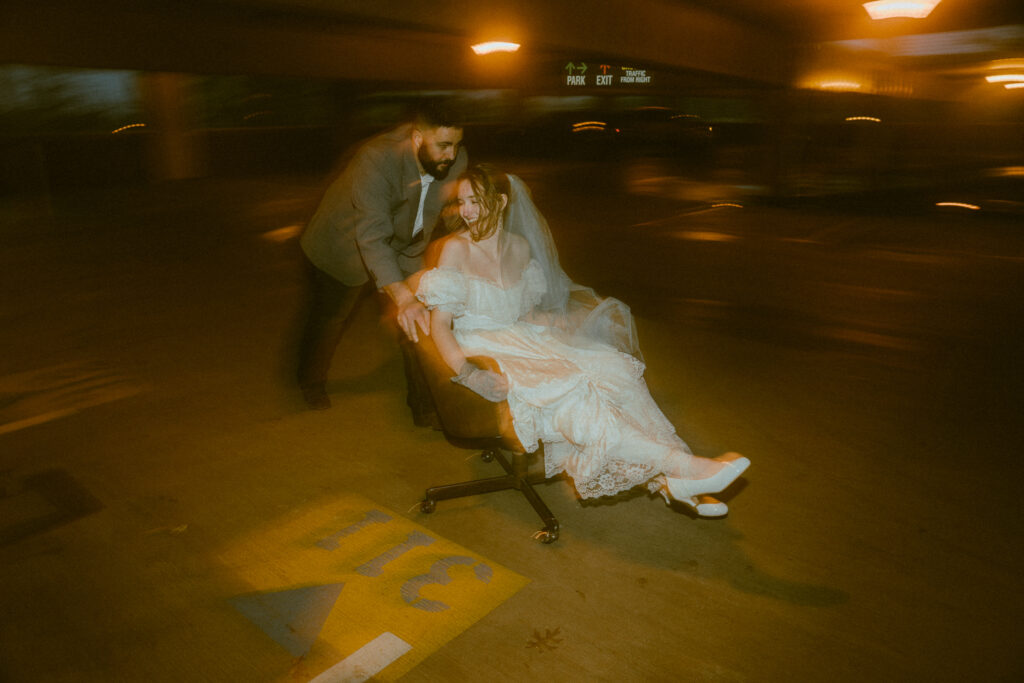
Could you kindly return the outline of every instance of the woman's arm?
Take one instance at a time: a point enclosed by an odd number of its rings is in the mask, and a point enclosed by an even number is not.
[[[452,381],[460,384],[491,401],[500,402],[506,398],[509,388],[507,380],[502,374],[480,368],[468,361],[452,330],[453,313],[436,308],[431,311],[430,322],[431,335],[438,350],[444,361],[455,374]],[[440,266],[459,268],[466,258],[466,246],[464,240],[452,239],[443,247],[439,261]]]
[[[451,326],[452,314],[435,309],[431,313],[431,334],[437,348],[445,362],[455,374],[451,381],[464,386],[490,401],[499,402],[506,399],[509,389],[507,378],[498,372],[481,368],[469,362],[454,336]]]
[[[452,314],[435,308],[431,313],[430,320],[431,335],[444,361],[454,373],[458,374],[462,369],[466,361],[466,357],[454,336],[451,324]]]
[[[465,363],[466,357],[454,336],[452,329],[453,314],[436,308],[430,311],[430,331],[440,354],[452,371],[458,374]],[[459,269],[462,262],[466,257],[466,246],[456,233],[444,238],[438,259],[438,266]]]
[[[452,314],[436,309],[431,312],[431,334],[437,348],[445,362],[455,374],[452,381],[462,385],[493,402],[504,401],[508,394],[509,384],[504,375],[490,370],[483,369],[469,362],[454,336],[451,326]]]

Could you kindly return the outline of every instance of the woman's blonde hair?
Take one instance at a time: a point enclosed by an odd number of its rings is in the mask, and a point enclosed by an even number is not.
[[[494,234],[501,222],[504,210],[507,206],[507,201],[503,206],[502,195],[509,198],[511,191],[510,182],[507,175],[487,164],[480,164],[467,169],[459,177],[459,181],[468,181],[481,207],[481,216],[469,230],[471,239],[477,242]]]

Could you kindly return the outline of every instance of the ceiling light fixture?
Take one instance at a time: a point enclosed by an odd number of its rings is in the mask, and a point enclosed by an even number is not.
[[[878,20],[890,18],[915,18],[920,19],[928,16],[941,0],[875,0],[877,1],[863,3],[862,5],[873,20]]]
[[[499,41],[489,41],[471,45],[472,50],[478,55],[490,54],[496,52],[516,52],[520,47],[519,43]]]

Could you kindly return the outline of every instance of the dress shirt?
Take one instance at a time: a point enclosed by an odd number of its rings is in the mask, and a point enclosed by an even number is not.
[[[435,179],[429,174],[424,174],[420,176],[421,180],[421,190],[418,208],[414,224],[413,231],[414,236],[422,232],[424,219],[423,216],[425,200],[430,185]]]

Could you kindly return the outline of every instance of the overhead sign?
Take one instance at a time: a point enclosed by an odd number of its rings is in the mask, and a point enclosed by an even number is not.
[[[566,86],[575,87],[602,87],[621,86],[626,87],[649,86],[653,80],[649,71],[631,66],[614,65],[603,63],[589,63],[581,61],[570,61],[562,67],[563,81]]]

